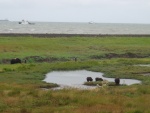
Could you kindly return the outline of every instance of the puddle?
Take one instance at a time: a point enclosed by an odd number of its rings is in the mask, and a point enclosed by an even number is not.
[[[134,66],[141,66],[150,67],[150,64],[141,64],[137,65]]]
[[[95,82],[95,78],[98,77],[103,78],[101,79],[108,80],[110,82],[114,82],[114,78],[109,78],[103,77],[103,73],[99,72],[95,72],[84,70],[77,70],[75,71],[53,71],[47,74],[46,73],[46,77],[43,81],[47,82],[48,83],[56,83],[60,85],[61,86],[56,89],[67,88],[73,88],[88,89],[92,89],[96,87],[97,86],[90,86],[82,85],[85,81],[86,83],[86,78],[88,77],[92,77]],[[124,84],[129,85],[141,83],[141,81],[133,79],[120,79],[120,84]]]

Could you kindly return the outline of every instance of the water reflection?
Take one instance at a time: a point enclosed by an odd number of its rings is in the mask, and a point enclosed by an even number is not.
[[[60,85],[61,87],[59,88],[66,88],[70,87],[77,88],[82,88],[84,89],[89,88],[87,89],[92,88],[96,88],[94,87],[82,85],[85,81],[86,83],[86,78],[90,76],[91,77],[92,77],[94,81],[96,77],[100,77],[111,82],[114,82],[114,78],[107,78],[102,76],[103,74],[104,73],[97,72],[93,72],[85,70],[77,70],[75,71],[54,71],[47,74],[45,79],[43,80],[49,83],[56,83]],[[130,85],[134,84],[141,83],[141,81],[133,79],[120,79],[120,84],[125,84]]]

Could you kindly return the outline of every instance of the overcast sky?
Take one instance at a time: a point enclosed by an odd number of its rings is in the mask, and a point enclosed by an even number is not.
[[[6,18],[12,21],[19,21],[23,19],[31,21],[39,21],[60,22],[87,22],[92,21],[102,23],[150,23],[150,0],[0,0],[0,19],[4,19]]]

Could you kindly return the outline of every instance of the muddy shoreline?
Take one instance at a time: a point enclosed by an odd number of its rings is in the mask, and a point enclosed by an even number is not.
[[[150,37],[150,34],[56,34],[42,33],[37,34],[33,33],[34,34],[30,33],[0,33],[0,36],[7,37],[13,36],[11,37],[24,36],[22,37],[26,36],[41,37],[49,38],[53,38],[56,37],[54,38],[59,37]]]

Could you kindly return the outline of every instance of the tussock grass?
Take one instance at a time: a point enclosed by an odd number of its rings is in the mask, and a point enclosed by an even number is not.
[[[150,104],[149,97],[150,99],[150,80],[149,76],[143,76],[142,73],[150,73],[150,67],[142,67],[138,64],[149,64],[150,60],[149,55],[150,54],[149,49],[150,38],[140,37],[136,38],[128,37],[120,37],[91,38],[87,37],[57,38],[44,38],[22,37],[0,37],[0,81],[0,112],[5,113],[42,113],[44,110],[44,113],[112,113],[150,113],[149,103]],[[42,88],[47,88],[56,87],[56,84],[49,84],[42,81],[45,77],[45,74],[51,71],[56,70],[80,70],[82,69],[90,70],[92,71],[103,72],[105,77],[109,77],[132,78],[142,80],[142,84],[140,85],[123,86],[119,87],[111,86],[89,90],[66,89],[60,90],[46,90]],[[39,62],[31,61],[26,63],[11,65],[2,61],[6,60],[10,60],[11,58],[18,57],[22,59],[29,56],[41,56],[37,58],[48,58],[52,57],[58,59],[68,59],[66,60],[57,60],[54,62]],[[121,57],[117,58],[110,58],[100,57],[110,53],[123,54],[130,52],[136,54],[140,53],[145,58],[127,58]],[[77,63],[71,58],[77,57]],[[93,58],[92,56],[98,56],[97,58]]]

